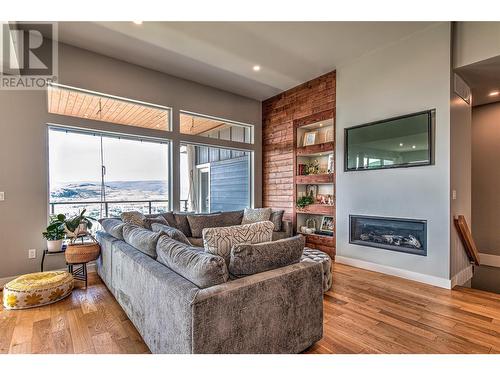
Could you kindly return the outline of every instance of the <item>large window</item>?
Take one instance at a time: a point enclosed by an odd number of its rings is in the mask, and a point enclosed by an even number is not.
[[[146,213],[166,212],[169,208],[169,143],[129,137],[112,136],[98,133],[76,132],[58,128],[49,128],[50,213],[75,214],[85,207],[90,215],[96,218],[118,216],[124,211],[136,210]]]
[[[180,207],[182,211],[209,212],[239,210],[251,206],[251,152],[187,144],[182,144],[180,150]]]

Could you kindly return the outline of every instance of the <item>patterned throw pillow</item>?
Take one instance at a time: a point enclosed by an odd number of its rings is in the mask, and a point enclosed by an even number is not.
[[[229,264],[231,249],[235,244],[246,243],[254,244],[257,243],[270,242],[272,239],[272,235],[274,226],[269,220],[256,223],[228,227],[210,228],[203,229],[203,242],[205,251],[223,257],[228,265]]]
[[[140,212],[136,211],[132,211],[128,212],[123,212],[120,216],[121,220],[125,223],[135,225],[142,227],[145,227],[145,222],[146,216]]]
[[[274,210],[272,212],[269,220],[274,224],[274,231],[276,232],[280,232],[282,229],[282,224],[284,212],[284,210]]]
[[[269,221],[272,212],[272,208],[245,208],[243,217],[242,221],[242,225],[247,224],[255,223],[265,221]]]

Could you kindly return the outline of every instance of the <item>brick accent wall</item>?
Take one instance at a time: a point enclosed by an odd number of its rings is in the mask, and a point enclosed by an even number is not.
[[[294,195],[293,124],[294,120],[319,113],[328,110],[335,110],[336,96],[336,73],[333,71],[266,100],[262,103],[263,149],[263,207],[269,207],[285,209],[285,219],[292,220]]]

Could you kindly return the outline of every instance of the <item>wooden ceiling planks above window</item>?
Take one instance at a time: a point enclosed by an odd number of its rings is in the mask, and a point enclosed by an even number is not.
[[[119,124],[158,130],[170,130],[170,111],[168,108],[162,108],[102,95],[90,93],[85,91],[52,85],[48,87],[48,113],[82,118]]]
[[[183,134],[197,135],[201,134],[227,126],[225,122],[218,120],[202,117],[193,116],[193,115],[182,113],[180,115],[180,133]]]

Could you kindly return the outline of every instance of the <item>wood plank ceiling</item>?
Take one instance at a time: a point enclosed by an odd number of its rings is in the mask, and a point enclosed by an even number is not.
[[[69,116],[126,125],[159,130],[169,130],[170,126],[169,121],[169,109],[165,108],[158,108],[133,102],[71,89],[53,86],[49,86],[48,91],[48,109],[49,113]]]
[[[185,134],[197,135],[208,132],[217,130],[221,130],[226,124],[226,123],[219,120],[209,119],[210,118],[199,117],[187,114],[181,113],[180,116],[180,133]]]

